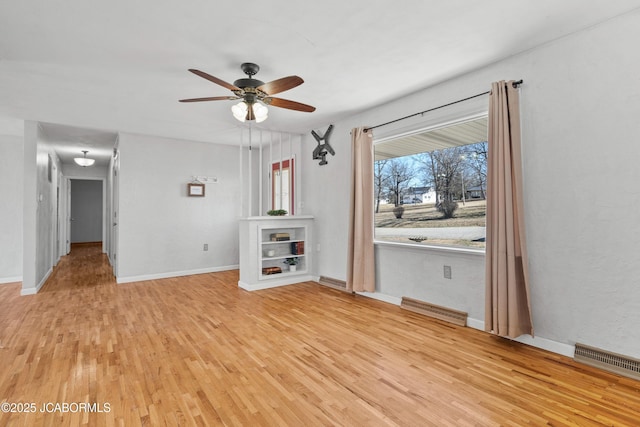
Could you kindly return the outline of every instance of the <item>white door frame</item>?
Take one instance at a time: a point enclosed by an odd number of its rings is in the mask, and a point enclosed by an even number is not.
[[[107,226],[110,216],[107,211],[106,196],[106,179],[102,177],[72,176],[65,176],[63,182],[64,186],[66,187],[63,193],[66,200],[61,205],[64,211],[61,217],[65,220],[60,230],[63,230],[64,242],[62,255],[66,255],[70,252],[71,214],[71,180],[87,180],[102,181],[102,252],[106,252],[106,236],[107,230],[111,228]]]
[[[118,241],[119,207],[119,155],[116,155],[113,161],[113,166],[109,171],[112,179],[111,182],[110,194],[111,200],[107,223],[110,236],[108,257],[112,266],[113,272],[116,277],[118,276],[118,261],[117,257]]]

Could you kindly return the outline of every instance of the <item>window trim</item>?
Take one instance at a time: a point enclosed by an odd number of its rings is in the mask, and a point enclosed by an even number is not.
[[[485,249],[469,248],[458,246],[436,245],[419,244],[413,243],[394,242],[382,240],[376,240],[374,237],[374,246],[383,246],[401,249],[407,249],[432,252],[441,252],[449,254],[454,253],[461,254],[485,256]]]
[[[282,170],[289,170],[289,176],[290,186],[289,191],[289,200],[290,210],[287,215],[295,215],[295,161],[293,156],[280,161],[272,162],[271,167],[271,209],[275,209],[276,203],[276,172],[280,172]]]

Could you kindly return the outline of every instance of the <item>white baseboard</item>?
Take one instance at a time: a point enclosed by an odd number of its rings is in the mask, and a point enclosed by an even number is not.
[[[548,339],[540,337],[532,337],[528,335],[524,335],[514,340],[515,341],[558,354],[571,358],[575,357],[574,356],[575,350],[575,346],[558,342]]]
[[[575,346],[562,343],[541,337],[532,337],[528,335],[524,335],[514,339],[506,338],[511,340],[555,353],[572,358],[574,358]],[[484,331],[484,321],[468,318],[467,321],[467,325],[472,328]]]
[[[266,281],[259,283],[251,285],[246,283],[242,281],[238,281],[238,285],[239,287],[248,291],[253,291],[267,289],[277,287],[290,285],[304,282],[309,281],[314,281],[313,276],[307,275],[302,276],[293,276],[289,278],[284,278],[273,281]]]
[[[37,294],[52,273],[54,268],[50,268],[42,279],[36,286],[35,288],[23,288],[21,291],[21,296],[32,295]]]
[[[0,284],[14,283],[18,282],[22,282],[22,276],[17,276],[13,277],[10,277],[0,278]]]
[[[484,331],[484,321],[471,318],[467,317],[467,325],[468,327],[482,331]]]
[[[355,292],[359,295],[360,295],[381,301],[395,305],[400,306],[401,304],[402,299],[400,298],[387,295],[379,293],[361,292]]]
[[[528,335],[524,335],[512,340],[515,341],[558,354],[572,358],[574,357],[575,347],[572,345],[565,344],[541,337],[532,337]],[[392,304],[400,306],[402,299],[400,298],[378,293],[358,292],[357,294]],[[479,330],[484,332],[484,321],[471,318],[467,318],[467,327]]]
[[[211,268],[198,269],[183,271],[170,272],[124,277],[117,277],[115,281],[119,284],[143,281],[160,279],[177,277],[194,275],[233,270],[237,270],[240,265],[229,265],[231,266],[209,267]]]

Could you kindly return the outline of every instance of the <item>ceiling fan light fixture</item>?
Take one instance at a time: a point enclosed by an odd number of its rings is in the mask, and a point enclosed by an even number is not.
[[[232,106],[231,109],[234,117],[241,122],[245,122],[245,120],[247,113],[248,109],[248,105],[243,101],[239,102],[239,103]]]
[[[253,110],[256,122],[256,123],[260,123],[262,122],[268,118],[268,108],[264,105],[260,103],[255,103],[253,106]]]
[[[95,163],[95,159],[87,158],[86,156],[88,152],[87,150],[83,150],[81,151],[85,154],[84,155],[83,157],[74,158],[74,162],[80,166],[85,167],[91,166]]]
[[[231,107],[232,112],[234,117],[241,122],[246,122],[248,115],[249,105],[245,101],[241,101]],[[252,104],[253,115],[255,118],[256,123],[260,123],[268,118],[268,108],[264,105],[260,103],[256,102]],[[251,121],[251,118],[247,119]]]
[[[189,71],[211,82],[230,90],[234,96],[220,96],[182,99],[178,100],[185,103],[207,101],[232,100],[242,99],[242,101],[231,107],[234,116],[239,122],[251,121],[262,122],[268,118],[268,109],[265,105],[292,110],[306,112],[315,112],[315,107],[298,102],[275,97],[272,95],[292,89],[304,83],[303,79],[298,76],[292,75],[265,83],[252,77],[259,71],[260,67],[253,63],[242,63],[241,68],[248,78],[238,79],[232,84],[197,69],[189,69]]]

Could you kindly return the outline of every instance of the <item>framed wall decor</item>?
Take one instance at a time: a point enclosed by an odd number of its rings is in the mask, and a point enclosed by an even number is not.
[[[201,183],[189,183],[188,186],[188,196],[193,197],[204,197],[205,195],[205,185]]]

